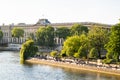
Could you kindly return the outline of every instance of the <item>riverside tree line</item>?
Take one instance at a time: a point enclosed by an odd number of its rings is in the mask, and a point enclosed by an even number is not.
[[[31,33],[26,41],[22,46],[20,53],[22,59],[27,59],[28,57],[32,57],[38,50],[39,49],[35,46],[50,47],[55,47],[56,45],[54,40],[56,37],[64,39],[63,47],[61,51],[62,52],[55,51],[51,52],[51,56],[56,57],[64,57],[80,59],[104,59],[103,62],[106,63],[119,63],[120,61],[120,23],[117,24],[112,26],[110,29],[104,28],[100,26],[94,26],[89,29],[88,28],[88,27],[78,24],[74,24],[71,28],[63,27],[58,28],[54,29],[54,28],[50,26],[44,27],[40,27],[36,32],[36,34]],[[19,39],[21,36],[22,38],[24,34],[24,30],[20,28],[13,28],[12,33],[13,37],[15,37]],[[1,39],[3,35],[2,31],[0,31],[0,39]],[[103,56],[104,55],[106,56]]]

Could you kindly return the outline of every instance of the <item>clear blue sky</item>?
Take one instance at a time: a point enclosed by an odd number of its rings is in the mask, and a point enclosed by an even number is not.
[[[23,22],[28,23],[30,24],[35,23],[41,18],[46,18],[53,23],[60,22],[83,22],[87,21],[92,22],[96,22],[110,24],[114,24],[119,22],[120,16],[120,0],[0,0],[0,25],[2,25],[2,23],[8,24],[15,23],[15,24]]]

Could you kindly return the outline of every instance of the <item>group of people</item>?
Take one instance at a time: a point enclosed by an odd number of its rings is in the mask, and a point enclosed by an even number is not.
[[[66,59],[64,58],[62,59],[58,57],[53,57],[46,55],[36,55],[33,57],[40,59],[51,60],[67,63],[65,62],[72,64],[70,63],[74,63],[78,65],[86,65],[95,67],[104,68],[109,68],[113,69],[111,68],[120,69],[120,65],[110,64],[108,64],[98,63],[97,60],[95,61],[88,60],[90,61],[86,60],[78,59]]]

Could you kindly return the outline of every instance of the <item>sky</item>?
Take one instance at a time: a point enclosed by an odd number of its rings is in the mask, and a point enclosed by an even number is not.
[[[107,24],[115,24],[119,22],[120,16],[120,0],[0,0],[0,25],[4,24],[3,23],[8,25],[13,23],[15,24],[19,23],[34,24],[40,19],[42,18],[46,18],[52,23],[56,23],[73,22],[95,22]]]

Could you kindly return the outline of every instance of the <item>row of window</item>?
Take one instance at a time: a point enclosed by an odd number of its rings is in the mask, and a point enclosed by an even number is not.
[[[8,32],[4,32],[3,35],[4,37],[8,37],[9,35],[9,33]],[[24,34],[25,37],[31,34],[30,32],[27,32],[25,33]]]
[[[3,36],[8,37],[9,35],[9,33],[5,32],[4,31]]]

